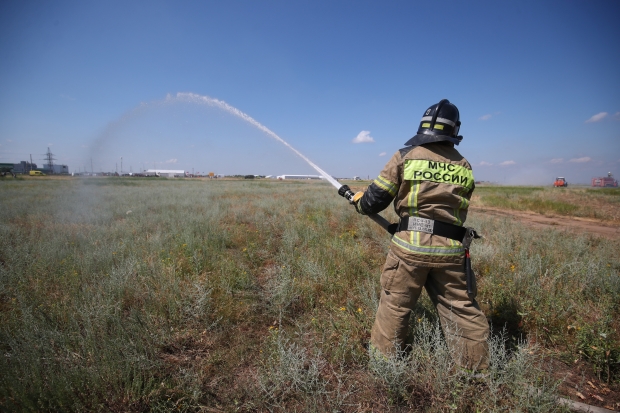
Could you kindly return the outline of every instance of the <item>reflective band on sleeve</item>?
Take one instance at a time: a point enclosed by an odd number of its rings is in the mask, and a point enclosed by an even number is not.
[[[449,163],[445,163],[427,160],[405,160],[404,169],[404,180],[430,181],[461,186],[469,189],[473,188],[474,182],[473,171],[462,166]]]
[[[468,191],[468,188],[463,188],[458,194],[461,198],[461,199],[458,206],[454,211],[454,216],[456,220],[455,224],[458,225],[462,225],[463,223],[462,218],[461,220],[460,212],[463,210],[467,210],[469,206],[469,201],[465,196]]]
[[[398,186],[395,184],[382,177],[383,176],[379,176],[373,181],[379,188],[383,189],[389,193],[392,197],[394,197],[398,191]]]

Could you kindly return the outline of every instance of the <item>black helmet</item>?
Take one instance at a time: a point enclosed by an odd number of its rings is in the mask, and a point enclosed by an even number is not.
[[[448,141],[458,145],[463,137],[458,135],[461,123],[459,119],[459,112],[457,107],[446,99],[442,99],[439,103],[433,105],[426,110],[420,122],[420,125],[416,135],[404,144],[415,146],[431,142]]]

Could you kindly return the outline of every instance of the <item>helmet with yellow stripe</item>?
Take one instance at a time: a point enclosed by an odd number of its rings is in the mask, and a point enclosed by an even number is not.
[[[417,134],[404,144],[407,145],[420,145],[426,143],[442,141],[448,141],[458,145],[462,139],[458,134],[461,125],[458,108],[447,99],[443,99],[438,103],[431,106],[425,111],[420,123]]]

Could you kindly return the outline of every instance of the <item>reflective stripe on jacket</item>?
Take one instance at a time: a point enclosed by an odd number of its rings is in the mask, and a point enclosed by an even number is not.
[[[475,186],[471,165],[451,144],[439,142],[413,147],[406,147],[395,153],[378,176],[367,189],[359,203],[359,209],[366,214],[377,213],[386,208],[393,200],[395,211],[399,217],[413,216],[437,220],[462,226],[466,219],[469,202]],[[439,263],[448,262],[462,262],[464,250],[460,242],[443,237],[415,231],[402,231],[395,234],[392,239],[393,243],[411,255],[414,260]]]

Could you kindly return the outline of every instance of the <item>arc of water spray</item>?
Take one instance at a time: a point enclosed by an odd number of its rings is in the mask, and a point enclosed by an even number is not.
[[[190,93],[183,93],[179,92],[174,96],[168,94],[165,101],[179,101],[204,104],[217,107],[251,124],[268,135],[283,144],[304,160],[331,184],[338,190],[342,185],[330,175],[311,161],[309,159],[272,131],[245,113],[223,101],[206,96]],[[385,218],[377,214],[371,214],[367,216],[386,230],[390,224]]]
[[[233,115],[249,123],[286,146],[305,161],[336,188],[340,188],[341,184],[301,153],[272,131],[245,113],[223,101],[206,96],[204,96],[192,93],[177,93],[175,97],[168,95],[166,99],[168,101],[172,100],[206,104],[210,106],[214,106],[224,110]]]
[[[272,131],[250,116],[225,102],[211,97],[190,93],[183,93],[179,92],[174,96],[168,94],[165,101],[181,101],[195,103],[199,103],[217,107],[251,124],[268,135],[283,144],[304,160],[331,184],[338,190],[342,185],[330,175],[311,161],[309,159]],[[386,230],[390,224],[385,218],[377,214],[372,214],[367,216]]]

